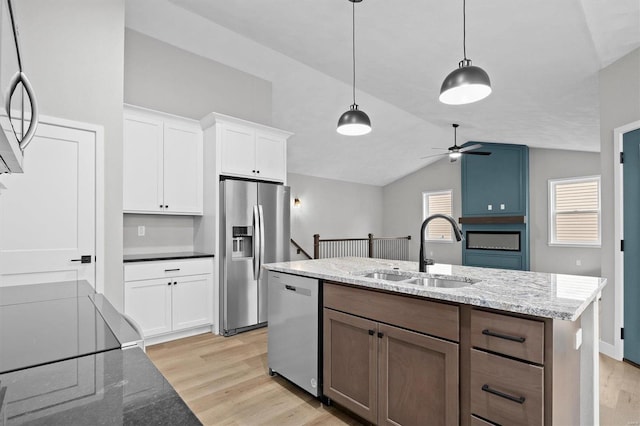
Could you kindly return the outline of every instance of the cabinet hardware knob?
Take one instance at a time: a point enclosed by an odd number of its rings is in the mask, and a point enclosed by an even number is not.
[[[256,171],[257,170],[252,170],[252,173],[255,173]]]
[[[261,172],[258,170],[255,172],[259,174]]]
[[[171,282],[167,282],[169,283],[166,285],[171,286]]]
[[[378,338],[381,338],[385,335],[381,332],[378,332],[377,335]]]
[[[165,210],[166,209],[170,207],[167,205],[164,206]]]
[[[375,334],[375,331],[370,329],[369,331],[368,329],[368,334],[372,336]]]
[[[483,392],[484,391],[495,395],[509,400],[517,403],[522,404],[524,403],[526,399],[522,396],[516,397],[502,392],[491,388],[488,384],[484,384],[482,387]]]
[[[163,207],[162,203],[161,205],[159,205],[160,208],[164,208]]]
[[[177,282],[174,282],[173,285],[177,285]]]
[[[524,343],[526,339],[525,337],[513,336],[508,335],[500,333],[493,332],[488,329],[484,329],[483,331],[482,329],[482,334],[488,336],[495,337],[511,341],[522,343]]]

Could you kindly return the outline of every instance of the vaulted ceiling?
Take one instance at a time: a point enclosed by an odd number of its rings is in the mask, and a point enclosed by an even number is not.
[[[593,151],[599,151],[598,70],[640,46],[640,2],[633,0],[600,1],[596,0],[467,0],[467,56],[489,73],[494,91],[489,98],[471,105],[447,106],[437,100],[442,79],[462,60],[462,0],[412,0],[402,1],[365,0],[356,6],[357,70],[358,104],[372,117],[373,133],[357,138],[338,135],[334,130],[338,117],[351,104],[351,2],[344,0],[301,1],[297,0],[234,0],[230,1],[186,0],[154,1],[146,0],[127,0],[127,26],[190,50],[189,39],[220,36],[221,27],[240,38],[237,42],[229,41],[229,49],[249,44],[267,49],[261,62],[197,45],[191,50],[273,81],[273,124],[296,133],[289,146],[289,171],[382,186],[429,163],[418,158],[435,152],[431,147],[447,147],[453,142],[449,123],[460,122],[459,141],[480,141],[524,144],[533,147]]]

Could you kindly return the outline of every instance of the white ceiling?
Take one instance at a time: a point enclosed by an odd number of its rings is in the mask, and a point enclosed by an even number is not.
[[[338,117],[351,104],[351,3],[346,0],[301,1],[297,0],[254,1],[170,0],[170,4],[148,0],[127,0],[127,26],[272,81],[274,124],[296,133],[289,146],[289,170],[293,172],[382,186],[429,163],[418,158],[435,152],[429,148],[451,146],[450,122],[460,123],[459,140],[525,144],[533,147],[599,151],[598,70],[640,46],[640,4],[638,0],[607,2],[599,0],[500,0],[467,2],[467,56],[489,73],[494,93],[482,102],[463,106],[446,106],[437,101],[441,82],[462,58],[462,1],[408,0],[404,2],[369,0],[356,4],[357,69],[358,105],[371,116],[373,132],[365,137],[343,137],[334,132]],[[228,47],[247,46],[267,59],[262,62],[204,46],[205,39],[220,45],[221,33],[229,40]]]

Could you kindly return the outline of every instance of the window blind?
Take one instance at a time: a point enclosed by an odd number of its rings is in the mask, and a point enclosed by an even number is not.
[[[599,177],[568,180],[551,181],[551,204],[552,208],[551,221],[551,243],[566,244],[600,244],[600,204]]]
[[[445,192],[425,193],[425,218],[433,214],[441,214],[452,215],[452,191],[443,191]],[[430,222],[427,228],[427,239],[431,240],[452,241],[452,231],[451,226],[445,219],[435,219]]]

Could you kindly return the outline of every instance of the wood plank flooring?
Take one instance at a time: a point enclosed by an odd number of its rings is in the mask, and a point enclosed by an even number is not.
[[[359,421],[339,409],[325,406],[311,396],[282,378],[269,376],[267,362],[267,329],[263,328],[227,338],[213,335],[209,333],[148,347],[147,352],[149,357],[203,423],[209,425],[361,425]],[[600,417],[602,426],[640,426],[640,369],[601,355],[600,360]]]

